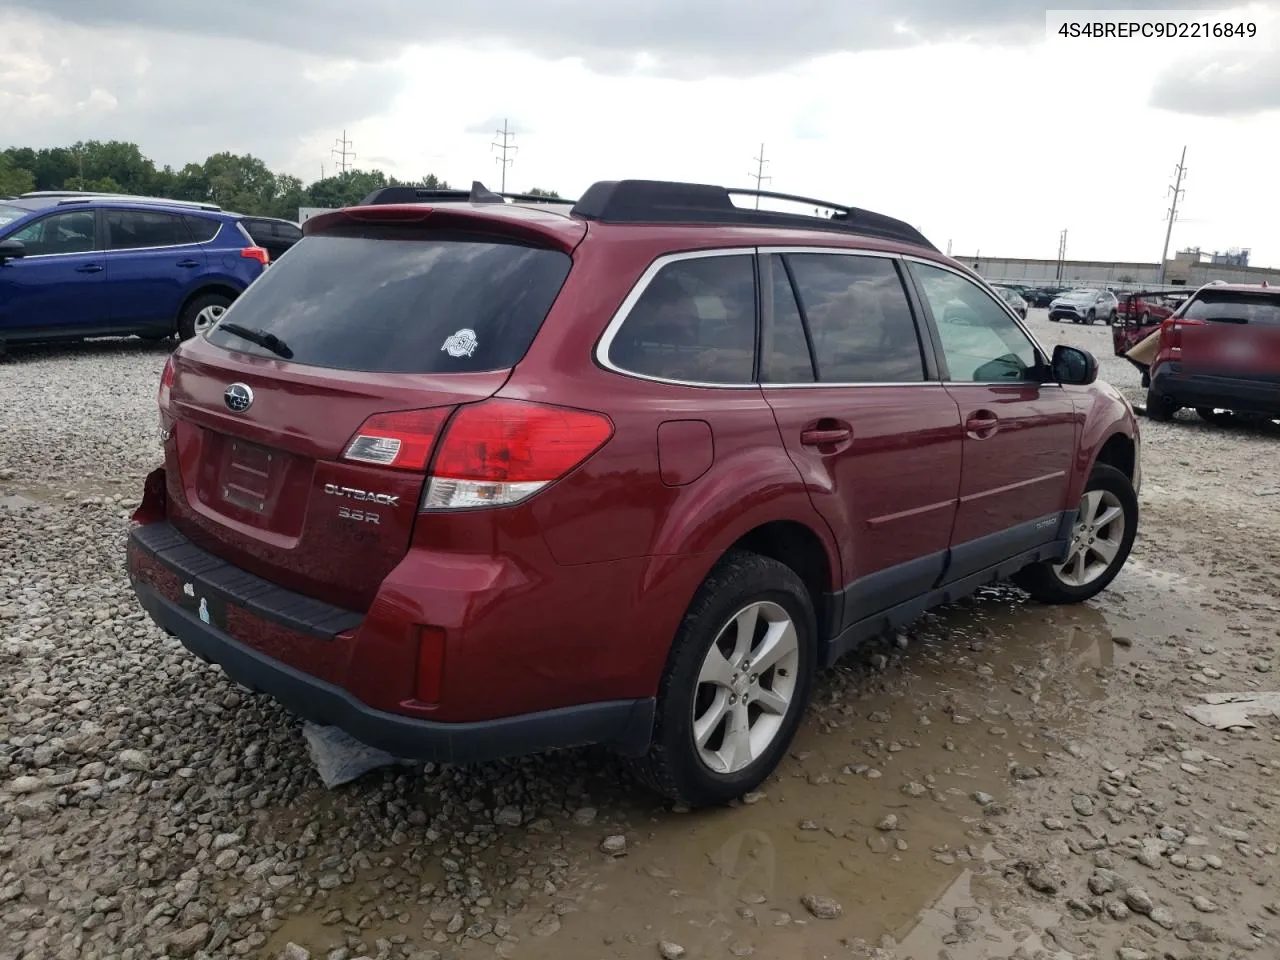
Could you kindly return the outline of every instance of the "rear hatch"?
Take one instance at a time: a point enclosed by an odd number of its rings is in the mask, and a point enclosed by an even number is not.
[[[213,554],[287,588],[352,609],[366,610],[382,581],[408,551],[433,440],[457,405],[483,400],[499,390],[532,342],[571,268],[572,237],[565,231],[539,239],[535,229],[504,235],[502,220],[491,215],[459,233],[460,216],[430,218],[426,209],[403,213],[409,222],[372,222],[395,213],[371,208],[350,216],[331,214],[245,292],[206,338],[194,338],[177,350],[161,390],[161,415],[173,432],[167,451],[170,480],[170,522]]]
[[[1183,369],[1189,373],[1237,378],[1271,380],[1280,384],[1280,291],[1263,288],[1248,290],[1209,287],[1199,291],[1180,316],[1165,325],[1178,325]]]

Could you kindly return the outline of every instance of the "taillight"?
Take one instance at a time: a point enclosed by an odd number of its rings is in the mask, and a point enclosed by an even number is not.
[[[366,420],[348,444],[343,455],[344,460],[404,470],[425,471],[440,428],[453,408],[448,406],[427,409],[375,414]]]
[[[494,399],[462,407],[448,425],[431,470],[431,476],[421,504],[424,510],[461,509],[515,504],[572,471],[601,447],[612,436],[613,423],[600,413],[515,400]]]
[[[1186,326],[1203,325],[1204,321],[1196,319],[1177,319],[1171,318],[1164,321],[1161,326],[1160,337],[1161,346],[1180,351],[1182,347],[1182,332]]]
[[[176,371],[173,359],[171,354],[166,360],[162,373],[158,390],[157,400],[159,411],[159,437],[162,443],[168,440],[172,429],[172,421],[168,415],[170,404],[172,386],[176,377]]]
[[[269,251],[264,248],[257,246],[249,246],[241,249],[240,254],[242,258],[251,259],[256,260],[264,266],[270,262],[270,256]]]

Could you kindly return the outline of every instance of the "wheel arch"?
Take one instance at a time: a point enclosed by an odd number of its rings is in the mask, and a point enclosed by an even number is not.
[[[244,291],[224,281],[212,281],[203,283],[195,288],[183,299],[175,319],[175,325],[185,313],[189,306],[198,298],[204,295],[215,293],[223,295],[234,301]]]

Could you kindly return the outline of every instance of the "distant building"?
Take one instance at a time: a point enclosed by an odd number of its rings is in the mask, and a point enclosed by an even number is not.
[[[1160,270],[1158,263],[1098,261],[1072,261],[956,256],[956,260],[971,266],[988,281],[1065,286],[1103,286],[1117,291],[1151,289],[1160,284]],[[1163,285],[1173,287],[1196,287],[1215,280],[1231,283],[1280,285],[1280,270],[1247,265],[1249,250],[1206,255],[1196,247],[1177,253],[1166,265]]]
[[[329,212],[337,208],[303,207],[299,207],[299,217],[297,222],[301,224],[313,216],[324,213]]]

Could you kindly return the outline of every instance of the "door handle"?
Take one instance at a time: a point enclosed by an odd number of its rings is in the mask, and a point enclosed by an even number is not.
[[[199,266],[199,261],[192,259],[183,259],[185,260],[178,261],[176,265],[185,268],[193,268]]]
[[[93,273],[102,272],[104,268],[98,264],[86,264],[76,268],[76,272],[85,273]]]
[[[801,431],[800,438],[801,444],[807,446],[817,446],[842,443],[852,439],[852,429],[847,426],[824,428],[809,428]]]
[[[974,439],[986,439],[995,434],[999,428],[999,418],[993,413],[985,410],[976,412],[968,417],[965,423],[966,432]]]

